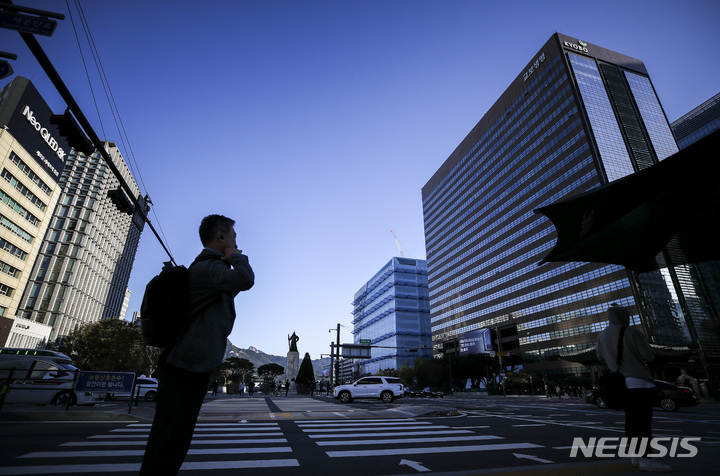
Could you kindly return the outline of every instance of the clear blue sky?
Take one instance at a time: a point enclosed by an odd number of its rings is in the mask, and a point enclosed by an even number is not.
[[[425,259],[421,188],[552,34],[558,32],[643,60],[671,122],[720,91],[720,2],[695,0],[551,1],[370,0],[360,1],[144,1],[100,2],[80,1],[130,142],[121,142],[85,41],[81,39],[99,110],[100,123],[69,15],[51,38],[37,37],[100,136],[117,142],[155,204],[153,222],[163,230],[176,261],[188,264],[201,249],[196,230],[202,216],[217,212],[237,219],[238,244],[249,257],[256,272],[256,287],[236,298],[237,318],[230,340],[239,347],[253,346],[269,354],[286,355],[288,334],[299,334],[298,349],[316,358],[327,352],[340,322],[342,342],[352,342],[351,313],[354,293],[399,251],[389,230],[395,231],[407,256]],[[12,65],[16,74],[31,78],[56,113],[66,107],[17,33],[0,29],[0,49],[20,56]],[[133,293],[129,313],[139,308],[145,283],[157,273],[166,255],[147,227],[139,248],[129,286]],[[68,14],[65,2],[18,0],[14,3]],[[72,18],[80,28],[75,7]]]

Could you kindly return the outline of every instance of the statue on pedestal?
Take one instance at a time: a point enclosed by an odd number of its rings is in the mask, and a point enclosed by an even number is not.
[[[297,347],[297,342],[299,338],[295,332],[290,336],[288,336],[288,340],[289,350],[287,356],[286,366],[285,370],[286,380],[292,381],[292,385],[294,385],[294,380],[298,373],[299,367],[299,353]]]
[[[298,351],[297,346],[297,342],[299,338],[295,332],[293,332],[292,336],[288,336],[289,348],[290,352],[291,351],[297,352]]]

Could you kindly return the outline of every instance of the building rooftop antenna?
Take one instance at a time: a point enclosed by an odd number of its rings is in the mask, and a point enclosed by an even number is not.
[[[405,255],[400,243],[394,231],[392,230],[390,230],[396,244],[399,250],[401,257],[405,258]]]

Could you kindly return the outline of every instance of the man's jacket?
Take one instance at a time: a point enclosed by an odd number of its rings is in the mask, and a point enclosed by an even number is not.
[[[249,264],[248,257],[240,253],[233,254],[227,262],[220,259],[221,255],[213,250],[205,249],[196,257],[189,272],[188,285],[191,310],[201,309],[192,324],[168,353],[165,363],[188,371],[201,373],[214,371],[223,360],[226,348],[227,337],[232,330],[235,318],[234,298],[241,291],[250,289],[254,283],[254,273]]]

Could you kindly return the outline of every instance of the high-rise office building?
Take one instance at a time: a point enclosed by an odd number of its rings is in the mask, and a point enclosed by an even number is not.
[[[436,352],[462,353],[461,338],[469,333],[490,329],[514,363],[522,363],[528,370],[566,376],[588,374],[585,366],[559,357],[593,348],[598,333],[606,326],[605,310],[613,302],[630,308],[632,325],[640,326],[655,345],[682,346],[689,344],[709,315],[693,283],[692,266],[635,274],[617,265],[572,262],[537,265],[553,247],[556,236],[551,222],[533,210],[602,185],[648,167],[679,151],[644,64],[639,60],[560,34],[553,34],[422,189],[433,343]],[[720,352],[707,333],[709,347]]]
[[[58,184],[70,147],[51,121],[52,111],[29,80],[17,76],[0,91],[0,174],[4,180],[0,180],[0,265],[0,344],[22,347],[34,347],[48,340],[51,330],[50,326],[16,317],[20,300],[60,194],[62,187]]]
[[[18,315],[26,319],[44,323],[52,327],[51,340],[67,335],[81,325],[107,318],[120,318],[124,313],[123,306],[126,301],[127,285],[144,223],[139,220],[132,204],[120,187],[119,182],[99,153],[95,152],[89,157],[74,152],[69,155],[60,181],[62,193],[20,303]],[[104,145],[114,164],[138,199],[142,200],[138,187],[116,145],[106,141]]]
[[[426,261],[399,257],[395,257],[379,270],[355,295],[353,303],[354,344],[367,344],[371,346],[371,359],[356,362],[359,375],[375,374],[380,369],[399,369],[406,365],[412,367],[416,357],[432,357]]]
[[[0,256],[5,272],[0,274],[0,285],[8,289],[0,299],[3,314],[16,325],[0,338],[5,345],[34,347],[67,335],[83,324],[106,318],[124,318],[129,296],[127,285],[144,222],[107,163],[97,151],[89,156],[70,148],[50,119],[52,112],[29,81],[17,76],[0,94],[0,117],[7,128],[1,132],[4,182],[0,183],[4,203],[0,205],[0,219],[7,222],[0,231],[0,238],[6,242]],[[103,145],[123,179],[140,203],[147,208],[129,168],[114,143],[105,141]]]

